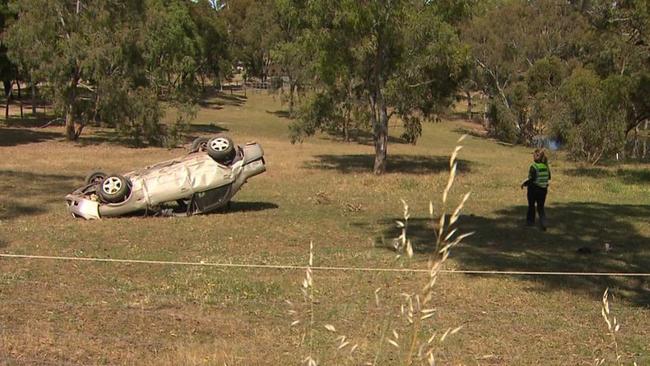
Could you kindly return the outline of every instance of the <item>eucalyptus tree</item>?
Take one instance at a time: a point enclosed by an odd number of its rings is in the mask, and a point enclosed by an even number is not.
[[[217,87],[222,79],[230,74],[231,58],[230,41],[227,31],[226,22],[220,11],[223,5],[218,1],[210,0],[199,0],[190,5],[190,14],[192,19],[196,26],[197,35],[199,39],[198,43],[199,53],[198,51],[197,75],[200,79],[202,88],[205,89],[205,81],[211,79]]]
[[[64,117],[67,139],[76,140],[87,123],[97,121],[115,127],[138,143],[160,144],[164,141],[165,128],[159,123],[163,113],[162,100],[181,106],[191,105],[195,102],[198,90],[197,74],[204,72],[217,61],[222,40],[219,36],[219,25],[213,25],[213,19],[204,15],[197,21],[197,10],[202,5],[181,0],[135,0],[131,1],[111,0],[54,0],[45,2],[38,0],[21,0],[10,3],[18,16],[3,38],[9,47],[9,56],[18,63],[31,66],[33,72],[47,87],[48,96],[52,101],[57,112]],[[181,125],[174,125],[168,130],[174,132]]]
[[[622,99],[625,105],[627,120],[625,129],[626,135],[642,123],[650,120],[650,100],[648,96],[650,92],[650,4],[645,0],[627,0],[612,2],[601,0],[590,0],[586,13],[593,27],[593,40],[589,56],[585,61],[602,77],[616,76],[619,80],[619,87],[613,97]]]
[[[579,0],[564,2],[549,0],[510,0],[495,3],[483,13],[476,16],[464,28],[463,37],[470,45],[478,69],[487,81],[484,89],[492,99],[490,111],[491,131],[498,138],[515,142],[531,143],[535,134],[551,134],[567,143],[567,148],[573,157],[594,163],[618,150],[623,150],[625,135],[650,118],[650,100],[647,96],[650,91],[649,4],[644,0],[609,1],[605,0]]]
[[[9,95],[9,86],[15,75],[15,66],[8,57],[6,44],[3,41],[0,45],[0,78],[2,79],[5,89],[5,95]],[[2,0],[0,3],[0,31],[4,32],[8,25],[8,23],[12,17],[9,9],[7,0]]]
[[[621,89],[621,80],[616,76],[612,76],[605,79],[600,78],[594,71],[578,67],[563,81],[559,91],[559,102],[550,117],[556,136],[561,136],[567,143],[568,152],[573,158],[595,164],[599,162],[603,157],[620,152],[625,141],[625,128],[626,118],[623,104],[620,99],[614,97]]]
[[[463,26],[463,39],[471,46],[473,59],[476,67],[482,75],[482,89],[487,92],[491,99],[491,116],[493,132],[497,137],[514,142],[528,142],[540,129],[534,114],[535,106],[535,97],[528,91],[527,73],[537,63],[543,60],[562,60],[566,62],[579,56],[584,43],[584,36],[587,32],[587,21],[573,6],[552,0],[541,0],[532,2],[521,0],[497,2]]]
[[[349,1],[320,1],[307,2],[307,12],[312,15],[309,20],[307,49],[312,59],[309,69],[313,74],[312,80],[320,101],[311,105],[303,115],[310,117],[299,119],[293,129],[308,134],[315,132],[322,122],[328,121],[331,109],[323,107],[323,102],[353,100],[361,102],[372,128],[375,151],[374,174],[385,173],[388,150],[389,120],[398,118],[404,123],[406,140],[415,143],[421,132],[421,122],[430,118],[451,102],[451,98],[467,71],[467,52],[460,42],[455,30],[449,23],[447,7],[441,8],[439,3],[403,0]],[[312,119],[311,128],[300,129]]]
[[[227,2],[222,12],[227,24],[227,28],[231,41],[231,50],[234,61],[239,61],[244,64],[247,76],[254,76],[266,81],[271,63],[271,51],[277,40],[278,26],[275,18],[274,5],[274,0],[237,0]]]
[[[309,17],[307,5],[307,1],[303,0],[274,0],[273,5],[273,12],[274,22],[277,26],[276,40],[271,49],[271,61],[279,67],[283,77],[285,77],[288,83],[288,102],[290,116],[294,114],[294,108],[296,95],[307,77],[307,66],[310,60],[310,55],[305,51],[308,49],[305,45],[309,40],[309,33],[305,31],[309,25]]]

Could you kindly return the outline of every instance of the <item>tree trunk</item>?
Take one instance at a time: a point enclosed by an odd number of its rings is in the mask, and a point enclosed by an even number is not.
[[[295,98],[294,100],[296,84],[291,76],[290,78],[289,76],[289,89],[290,87],[289,94],[289,115],[293,117],[294,112]]]
[[[485,101],[483,101],[484,105],[482,118],[483,120],[483,125],[485,129],[489,131],[490,127],[490,121],[488,117],[488,114],[489,110],[488,103],[485,103]],[[484,97],[481,98],[484,100]]]
[[[648,151],[648,121],[645,121],[645,123],[643,127],[643,153],[642,158],[645,159],[646,154]]]
[[[24,119],[23,103],[22,98],[21,92],[20,81],[17,82],[18,92],[18,97],[20,109],[20,113],[21,119]]]
[[[4,92],[5,96],[8,95],[11,90],[11,88],[13,84],[11,80],[3,80]]]
[[[346,143],[350,141],[350,135],[349,130],[350,122],[351,106],[348,106],[344,114],[343,126],[344,140]]]
[[[466,91],[467,103],[467,109],[468,119],[472,120],[473,109],[473,105],[472,96],[470,91]]]
[[[9,119],[9,107],[12,95],[13,82],[11,81],[5,81],[7,80],[3,81],[5,92],[6,100],[5,115],[5,119]]]
[[[375,107],[379,115],[379,117],[375,124],[374,129],[375,157],[374,167],[373,171],[375,175],[382,175],[386,170],[387,153],[388,137],[388,118],[387,107],[380,93]]]
[[[81,127],[78,134],[75,128],[75,116],[74,109],[75,111],[76,93],[77,85],[79,81],[79,77],[75,75],[70,82],[68,95],[67,96],[67,103],[65,109],[65,118],[66,136],[67,140],[72,141],[76,140],[78,138],[81,131]]]
[[[639,129],[637,125],[634,130],[634,137],[632,150],[631,154],[631,158],[636,159],[638,154],[639,144]]]
[[[92,122],[95,126],[99,125],[98,121],[97,120],[99,110],[100,102],[101,95],[99,89],[98,89],[96,94],[95,103],[92,120]]]
[[[73,107],[72,103],[69,103],[66,107],[65,121],[66,133],[66,138],[71,141],[75,140],[76,138],[75,123],[74,118]]]
[[[30,80],[31,90],[32,114],[36,115],[36,87],[34,82],[32,81],[34,80]]]

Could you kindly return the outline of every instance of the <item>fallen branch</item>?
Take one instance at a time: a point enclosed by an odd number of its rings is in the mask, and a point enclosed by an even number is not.
[[[39,127],[40,128],[44,128],[48,127],[53,124],[60,121],[63,122],[64,122],[64,119],[62,118],[56,118]]]

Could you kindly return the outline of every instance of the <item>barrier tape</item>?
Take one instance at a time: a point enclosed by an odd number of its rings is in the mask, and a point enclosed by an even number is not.
[[[233,263],[195,262],[148,260],[122,259],[87,257],[77,257],[55,256],[10,254],[0,253],[0,258],[29,259],[70,261],[112,263],[133,264],[167,265],[217,267],[228,268],[295,270],[306,270],[308,266],[290,265],[255,264]],[[564,272],[542,271],[510,271],[488,270],[440,270],[440,273],[453,274],[486,275],[525,276],[576,276],[599,277],[650,277],[650,273],[616,272]],[[359,267],[312,266],[311,266],[311,270],[325,271],[382,272],[405,273],[429,273],[429,269],[385,268]]]

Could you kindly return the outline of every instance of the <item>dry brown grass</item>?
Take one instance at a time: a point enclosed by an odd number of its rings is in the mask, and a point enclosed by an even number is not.
[[[594,365],[599,366],[607,364],[612,364],[621,365],[630,362],[635,366],[637,366],[637,364],[634,357],[630,357],[632,360],[625,360],[619,348],[618,335],[621,328],[621,324],[613,313],[610,308],[609,295],[609,288],[605,290],[602,299],[602,303],[601,314],[607,326],[607,334],[611,341],[607,348],[612,348],[611,352],[604,352],[605,354],[599,357],[594,360]]]
[[[418,146],[390,144],[389,156],[404,166],[389,166],[389,175],[375,178],[365,163],[373,148],[368,145],[339,143],[321,135],[301,145],[290,145],[285,133],[288,120],[271,113],[282,108],[277,101],[260,94],[240,106],[201,110],[197,123],[225,127],[237,142],[258,140],[266,150],[269,172],[251,180],[236,197],[233,212],[183,219],[131,218],[86,222],[69,218],[62,197],[81,183],[84,175],[95,168],[123,172],[182,154],[183,149],[134,148],[95,139],[105,135],[104,130],[90,129],[79,144],[64,142],[62,128],[30,129],[17,144],[12,138],[23,128],[0,128],[0,251],[7,253],[241,263],[303,264],[309,239],[315,242],[315,266],[427,267],[431,227],[427,203],[447,187],[448,156],[459,136],[453,122],[426,125]],[[296,331],[288,328],[285,299],[292,297],[303,271],[225,269],[116,264],[102,264],[4,259],[0,259],[0,359],[12,364],[182,364],[200,361],[246,365],[286,365],[301,360],[295,349],[301,340]],[[600,178],[582,174],[574,165],[555,156],[552,161],[553,179],[549,202],[549,230],[543,237],[518,225],[525,199],[517,186],[529,163],[529,152],[469,136],[449,198],[473,191],[460,219],[464,229],[478,232],[455,249],[447,264],[451,269],[642,270],[650,261],[647,244],[650,233],[650,196],[640,166],[621,166],[626,174]],[[602,317],[593,310],[599,307],[602,288],[609,286],[617,296],[617,316],[625,320],[625,329],[618,335],[623,357],[635,356],[639,364],[647,363],[650,317],[643,295],[649,293],[647,280],[465,276],[441,276],[436,285],[435,307],[446,310],[429,318],[441,332],[464,325],[459,337],[447,338],[436,355],[439,364],[524,365],[590,364],[607,337],[602,330]],[[376,346],[384,333],[384,351],[393,328],[380,321],[405,302],[400,293],[419,293],[427,274],[332,272],[314,270],[316,324],[333,324],[338,334],[358,347],[349,361],[342,352],[322,356],[318,364],[331,365],[342,359],[354,366],[376,357]],[[414,250],[413,260],[396,259],[390,243],[400,232],[393,227],[403,208],[400,197],[409,203],[408,231]],[[322,326],[314,330],[314,348],[318,353],[337,348],[336,336]],[[610,253],[578,256],[575,249],[587,245],[600,249],[605,238],[615,249]],[[399,364],[390,354],[380,353],[377,365]],[[434,213],[442,213],[442,203],[434,200]],[[374,290],[378,288],[381,307],[377,307]],[[317,197],[329,197],[329,202],[315,202]],[[406,334],[398,330],[401,342]]]

